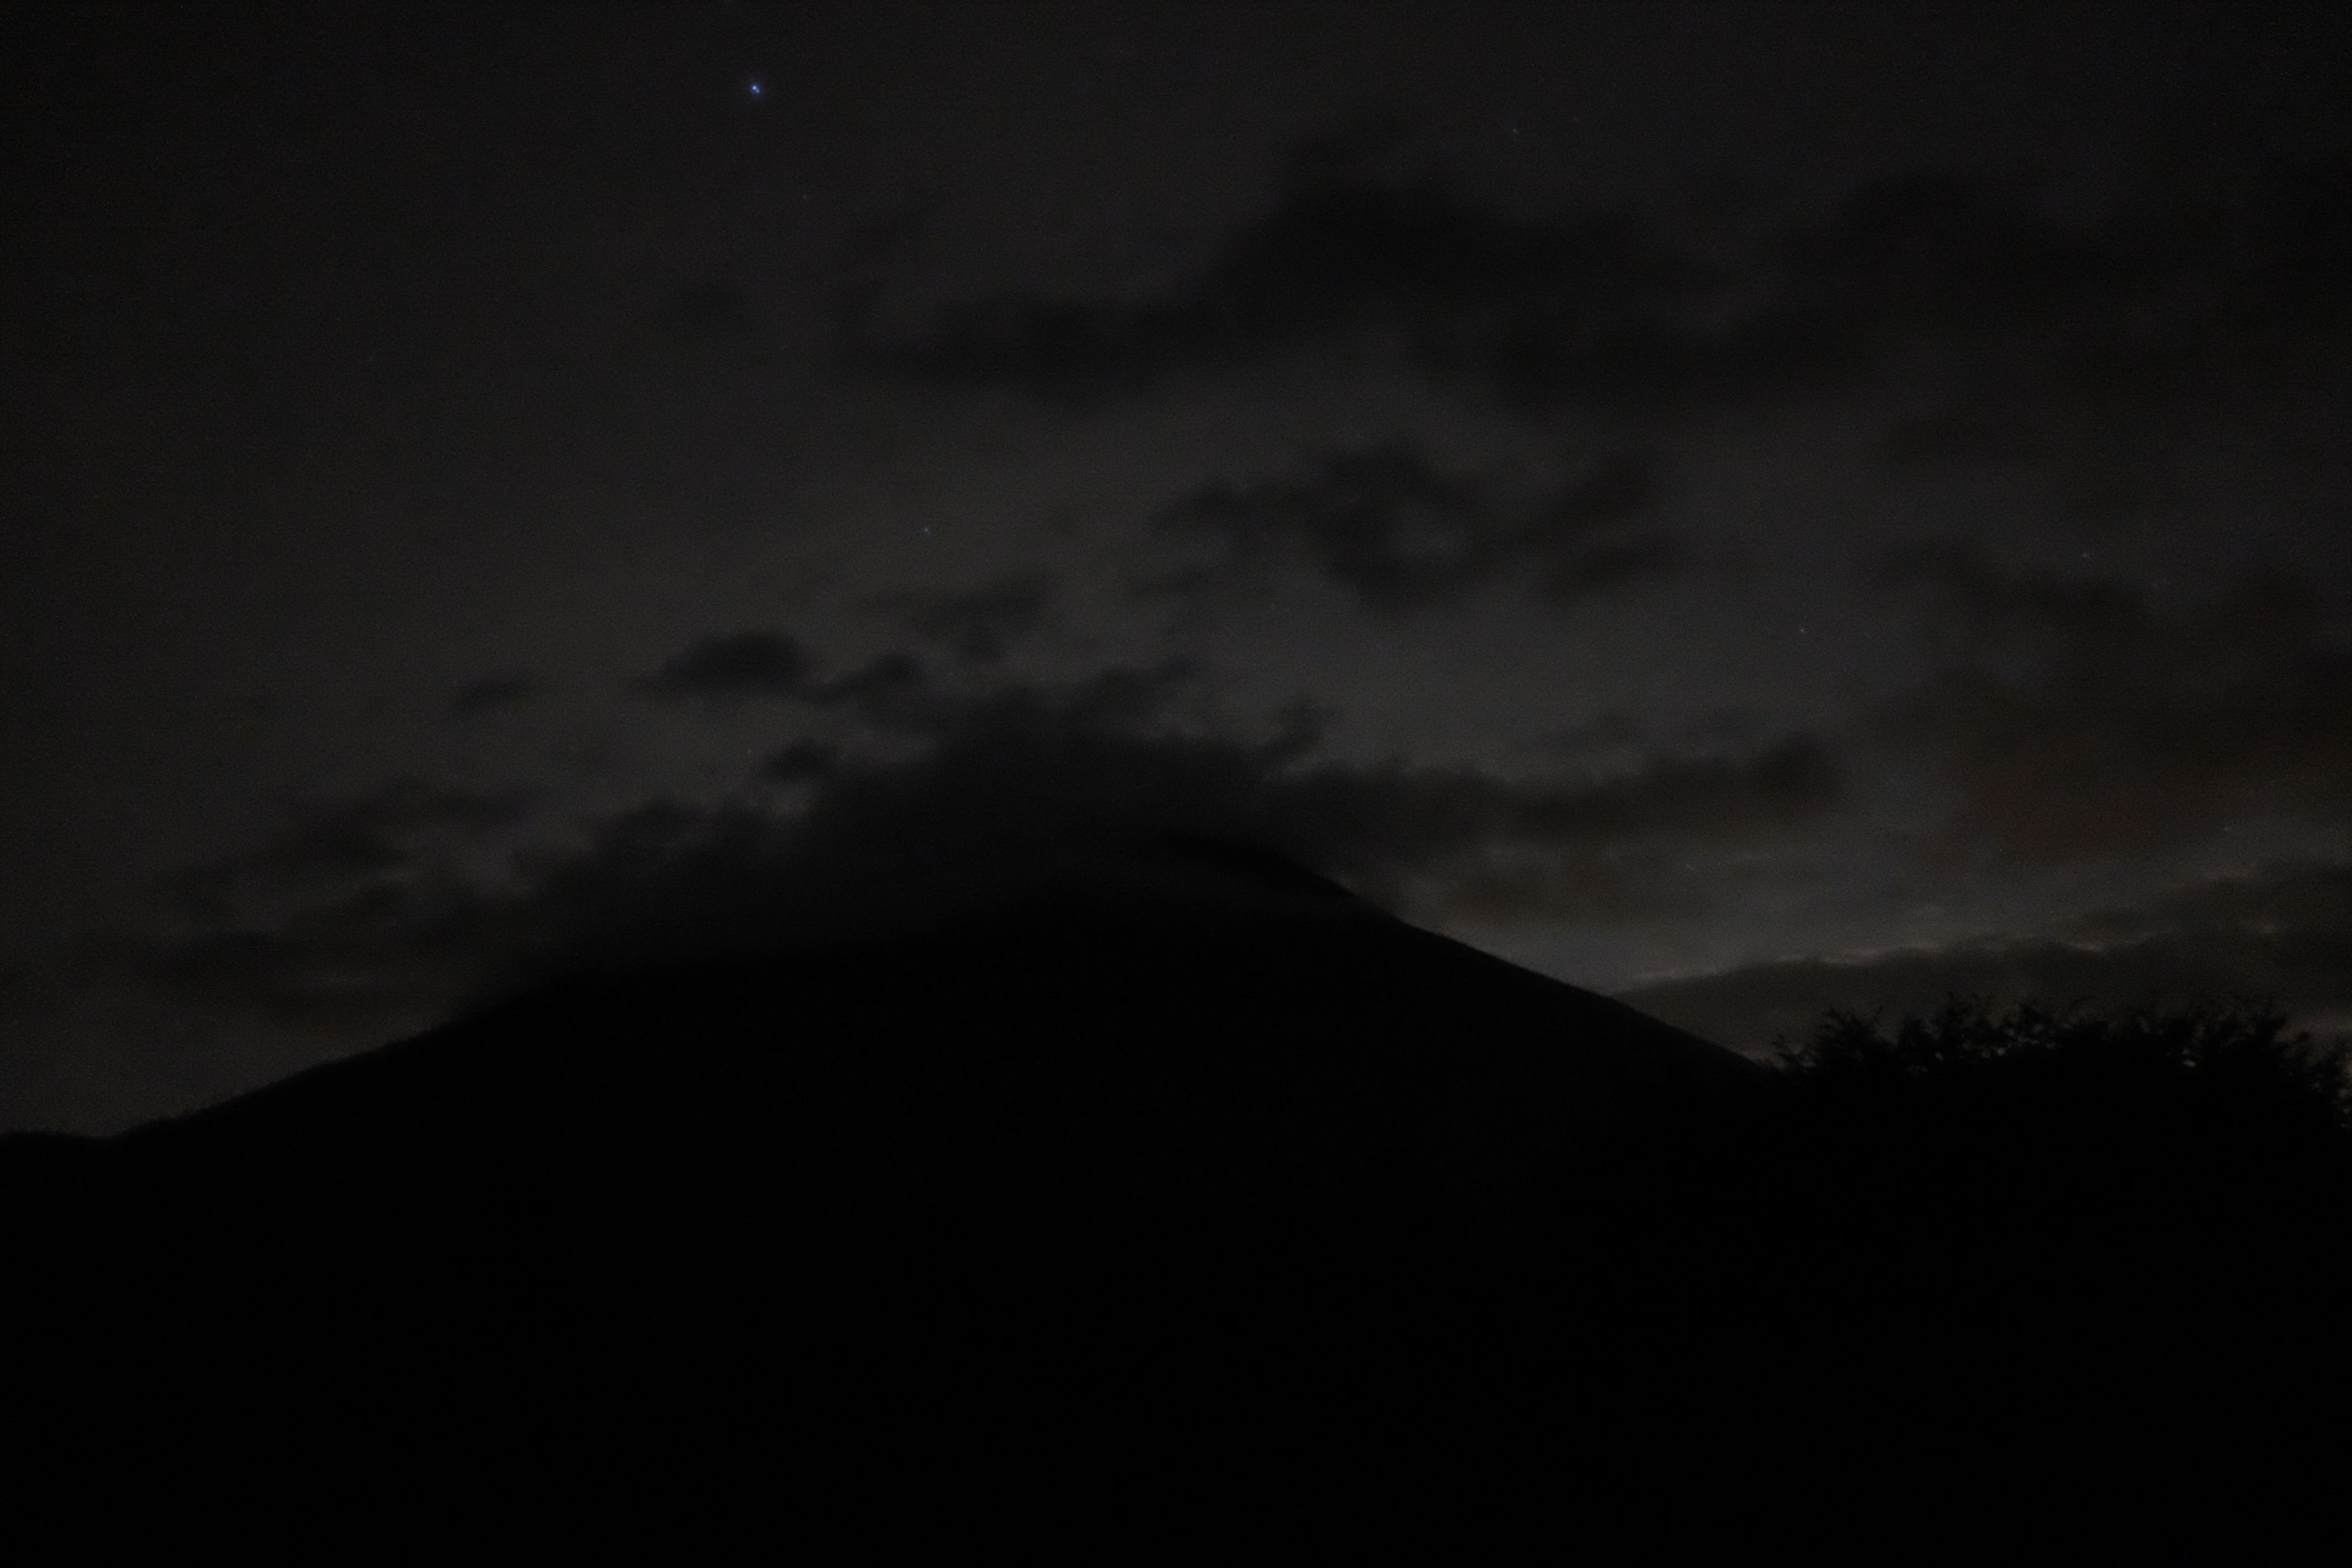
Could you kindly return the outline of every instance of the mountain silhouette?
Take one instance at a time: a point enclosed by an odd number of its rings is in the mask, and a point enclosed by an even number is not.
[[[656,1405],[695,1384],[678,1366],[828,1410],[845,1431],[872,1415],[862,1389],[943,1409],[1108,1409],[1115,1385],[1174,1400],[1213,1385],[1309,1408],[1348,1360],[1337,1301],[1411,1297],[1425,1308],[1476,1295],[1468,1237],[1503,1238],[1540,1224],[1547,1180],[1568,1163],[1599,1163],[1756,1085],[1756,1065],[1615,1003],[1411,926],[1278,855],[1246,845],[1171,835],[1045,882],[987,912],[835,946],[582,973],[533,986],[411,1039],[313,1068],[219,1106],[102,1140],[16,1138],[0,1146],[0,1197],[20,1274],[55,1286],[17,1298],[99,1366],[143,1388],[231,1361],[242,1398],[295,1396],[310,1378],[345,1402],[402,1401],[418,1386],[530,1384],[532,1407],[577,1405],[574,1361]],[[807,1339],[835,1347],[820,1375],[782,1351]]]
[[[1333,1469],[1424,1492],[1444,1479],[1548,1490],[1571,1473],[1584,1505],[1687,1515],[1694,1468],[1719,1469],[1712,1505],[1752,1525],[1737,1478],[1798,1478],[1826,1445],[1884,1500],[2046,1446],[2181,1428],[2189,1385],[2144,1378],[2175,1328],[2136,1320],[2149,1283],[2213,1275],[2166,1238],[2235,1223],[2108,1189],[2099,1170],[2032,1175],[1980,1224],[1965,1182],[2026,1124],[1788,1115],[1781,1076],[1635,1011],[1413,927],[1274,852],[1216,839],[1163,836],[971,913],[881,936],[704,963],[604,967],[532,985],[419,1036],[114,1138],[0,1140],[0,1220],[10,1262],[19,1411],[240,1412],[238,1430],[327,1434],[363,1469],[433,1459],[500,1488],[710,1486],[805,1521],[898,1517],[908,1496],[1102,1501],[1148,1475],[1218,1473],[1243,1489]],[[2197,1308],[2230,1343],[2260,1315],[2199,1284]]]
[[[226,1104],[111,1139],[104,1158],[173,1188],[299,1161],[306,1189],[461,1182],[478,1192],[509,1180],[520,1163],[582,1178],[622,1152],[683,1173],[725,1146],[812,1179],[819,1149],[845,1173],[887,1145],[918,1188],[956,1161],[1051,1166],[1057,1181],[1173,1202],[1185,1193],[1249,1192],[1258,1203],[1345,1189],[1370,1165],[1416,1167],[1462,1202],[1504,1201],[1568,1145],[1622,1136],[1672,1103],[1733,1093],[1760,1074],[1755,1064],[1623,1006],[1405,924],[1277,855],[1216,840],[1167,837],[1045,885],[983,916],[854,944],[574,977],[541,985],[409,1041],[312,1069]],[[275,1204],[265,1178],[242,1201]]]

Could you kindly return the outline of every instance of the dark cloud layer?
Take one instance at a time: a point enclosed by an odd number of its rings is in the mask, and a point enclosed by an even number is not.
[[[744,699],[799,696],[814,667],[808,651],[792,637],[771,631],[749,630],[709,637],[680,652],[645,681],[641,689],[648,695],[666,698]]]
[[[922,658],[906,650],[889,650],[832,679],[808,683],[800,694],[814,707],[845,711],[869,724],[884,728],[921,730],[937,723],[940,704]]]
[[[1091,403],[1147,391],[1182,369],[1236,370],[1313,347],[1401,348],[1403,361],[1436,381],[1532,412],[1573,405],[1648,419],[1738,406],[1778,408],[1841,389],[1925,350],[1979,403],[2087,404],[2146,412],[2209,402],[2341,404],[2352,391],[2352,311],[2339,281],[2352,270],[2352,155],[2151,174],[2102,214],[2063,216],[2038,197],[2032,170],[1952,168],[1898,172],[1849,192],[1826,211],[1795,217],[1732,262],[1704,256],[1655,216],[1628,206],[1513,216],[1433,175],[1397,178],[1323,167],[1291,185],[1264,216],[1230,235],[1204,265],[1139,300],[1023,295],[963,302],[911,341],[865,345],[867,362],[950,384],[1011,387],[1061,403]],[[1970,449],[1992,457],[2032,447],[2032,415]]]
[[[1412,443],[1391,441],[1325,455],[1301,473],[1238,483],[1218,479],[1164,508],[1154,521],[1164,536],[1209,538],[1217,551],[1209,563],[1140,581],[1144,594],[1194,597],[1233,580],[1249,578],[1286,553],[1301,556],[1315,572],[1375,613],[1404,615],[1459,599],[1497,582],[1523,582],[1546,603],[1570,602],[1669,573],[1681,563],[1676,543],[1655,532],[1626,532],[1622,525],[1651,511],[1662,485],[1654,464],[1626,454],[1606,458],[1573,483],[1530,504],[1508,496],[1481,476],[1441,468]]]
[[[1502,907],[1588,919],[1655,910],[1645,868],[1674,845],[1748,838],[1814,818],[1842,803],[1840,772],[1819,742],[1796,736],[1747,754],[1669,757],[1610,775],[1513,780],[1468,770],[1319,762],[1317,715],[1296,708],[1270,735],[1249,741],[1185,730],[1173,718],[1196,675],[1174,662],[1156,668],[1115,668],[1063,687],[1013,686],[965,697],[930,690],[911,663],[807,685],[814,701],[866,710],[887,691],[890,721],[924,742],[914,757],[879,758],[826,742],[796,741],[769,757],[761,778],[809,791],[797,809],[745,798],[708,807],[659,800],[604,821],[583,847],[530,850],[515,860],[516,884],[497,892],[452,876],[428,856],[404,877],[354,850],[348,884],[307,901],[142,948],[137,961],[151,981],[186,1002],[249,1010],[281,1022],[338,1021],[396,1003],[449,997],[591,959],[700,952],[866,930],[938,915],[994,898],[1095,856],[1169,830],[1242,838],[1276,847],[1406,910]]]
[[[2069,921],[2063,931],[2070,939],[2094,942],[2113,942],[2218,930],[2250,937],[2352,931],[2352,865],[2321,861],[2291,861],[2270,864],[2254,874],[2211,879],[2186,884],[2132,903],[2093,910]],[[2352,967],[2352,944],[2338,948],[2345,965]]]
[[[531,797],[525,792],[485,793],[406,776],[354,798],[292,803],[285,825],[252,852],[205,864],[180,879],[176,889],[189,907],[199,911],[219,908],[222,901],[348,883],[430,863],[449,848],[521,823],[531,810]]]
[[[971,664],[994,665],[1046,622],[1058,590],[1057,577],[1048,571],[1013,574],[966,590],[899,591],[875,596],[870,602],[877,607],[898,612],[913,634],[943,645]]]
[[[161,994],[183,1005],[331,1037],[345,1030],[364,1031],[422,1003],[446,998],[482,956],[481,939],[498,924],[494,902],[470,883],[445,877],[408,877],[368,882],[336,895],[303,903],[297,910],[266,923],[237,924],[162,942],[107,944]]]
[[[2171,849],[2206,842],[2252,814],[2281,811],[2338,824],[2352,792],[2352,640],[2309,584],[2273,576],[2254,577],[2185,603],[2163,603],[2136,585],[2116,580],[2002,567],[1975,548],[1906,549],[1885,563],[1892,582],[1923,591],[1965,640],[1959,660],[1904,702],[1890,720],[1889,732],[1933,758],[1960,797],[1951,842],[2032,863]]]
[[[1580,310],[1600,318],[1686,297],[1711,281],[1706,268],[1657,238],[1630,212],[1597,208],[1553,217],[1518,218],[1486,206],[1437,178],[1387,180],[1322,167],[1295,184],[1266,214],[1232,236],[1207,264],[1160,293],[1128,301],[1021,295],[958,305],[915,342],[863,344],[862,357],[884,366],[957,384],[1008,384],[1061,404],[1089,404],[1148,390],[1181,370],[1245,368],[1271,355],[1400,326],[1442,342],[1454,321],[1485,318],[1524,301],[1573,300]]]
[[[509,675],[483,677],[462,687],[450,697],[449,710],[453,717],[466,719],[527,702],[541,694],[541,685],[528,678]]]
[[[2278,1005],[2318,1033],[2352,1035],[2352,865],[2308,862],[2273,866],[2255,875],[2191,884],[2147,903],[2086,913],[2055,936],[1974,942],[1851,959],[1796,958],[1644,986],[1622,994],[1625,999],[1683,1026],[1742,1048],[1761,1050],[1777,1036],[1801,1038],[1831,1006],[1895,1016],[1931,1011],[1951,994],[2111,1007],[2147,1005]]]
[[[2038,421],[2014,405],[1979,406],[1955,403],[1926,413],[1906,416],[1886,426],[1874,447],[1874,454],[1894,468],[1915,471],[1958,465],[2030,462],[2045,455],[2049,444]]]
[[[1743,403],[1771,406],[1852,382],[1923,353],[1982,406],[2101,406],[2144,414],[2229,397],[2234,404],[2342,402],[2352,388],[2342,351],[2352,339],[2352,314],[2336,283],[2351,265],[2352,156],[2147,179],[2102,216],[2067,219],[2036,198],[2031,171],[1926,170],[1889,175],[1847,194],[1825,217],[1801,219],[1750,258],[1743,285],[1755,301],[1711,325],[1665,319],[1589,333],[1528,317],[1499,325],[1485,363],[1491,383],[1522,405],[1584,402],[1665,412]]]

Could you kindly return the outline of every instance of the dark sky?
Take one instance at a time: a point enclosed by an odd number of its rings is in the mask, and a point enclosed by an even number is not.
[[[0,1127],[113,1128],[399,1034],[556,956],[835,930],[950,904],[1066,851],[1167,826],[1240,833],[1286,847],[1421,922],[1748,1048],[1832,1002],[1920,1005],[1953,986],[2107,1001],[2267,994],[2323,1030],[2352,1028],[2352,28],[2336,6],[894,5],[237,10],[75,7],[0,42]]]

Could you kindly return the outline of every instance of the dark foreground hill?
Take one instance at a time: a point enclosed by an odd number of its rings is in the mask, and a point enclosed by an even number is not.
[[[1651,1508],[1662,1525],[1760,1475],[1846,1489],[1846,1513],[2086,1489],[2121,1509],[2137,1463],[2254,1469],[2284,1485],[2324,1448],[2274,1438],[2326,1409],[2325,1315],[2341,1306],[2338,1169],[2316,1144],[2231,1187],[2155,1183],[2193,1135],[2212,1169],[2240,1169],[2203,1123],[2096,1144],[2010,1110],[1904,1121],[1881,1101],[1805,1100],[1764,1069],[1619,1005],[1406,926],[1292,866],[1198,844],[1122,864],[979,918],[851,946],[575,976],[196,1115],[101,1142],[14,1140],[0,1161],[21,1407],[112,1444],[307,1458],[379,1478],[425,1460],[579,1521],[685,1492],[803,1527],[929,1528],[976,1499],[1077,1512],[1175,1487],[1193,1516],[1239,1493],[1298,1496],[1314,1475],[1381,1476],[1387,1498],[1453,1496],[1464,1482],[1568,1512]]]

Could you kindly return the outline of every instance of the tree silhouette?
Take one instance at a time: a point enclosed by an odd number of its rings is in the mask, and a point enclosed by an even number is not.
[[[1713,1158],[1723,1277],[1740,1294],[1743,1333],[1791,1370],[1771,1392],[1807,1413],[1809,1438],[1887,1486],[1906,1463],[1921,1478],[1940,1463],[1984,1479],[2005,1465],[2084,1475],[2194,1462],[2200,1486],[2236,1489],[2257,1471],[2279,1483],[2311,1456],[2294,1435],[2336,1420],[2346,1390],[2338,1327],[2352,1306],[2352,1083],[2344,1046],[2319,1043],[2266,1006],[2102,1012],[1951,997],[1938,1012],[1892,1024],[1850,1011],[1828,1014],[1805,1040],[1780,1042],[1779,1072]]]

